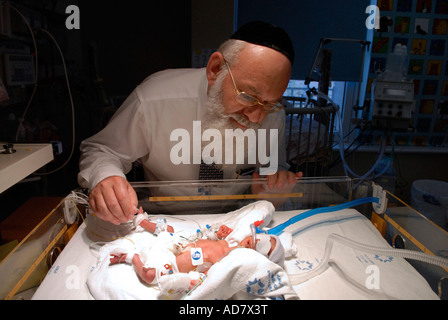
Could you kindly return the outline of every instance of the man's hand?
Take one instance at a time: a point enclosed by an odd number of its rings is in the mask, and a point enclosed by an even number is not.
[[[266,176],[267,182],[262,184],[259,183],[252,186],[252,191],[254,194],[263,193],[286,193],[292,190],[296,182],[296,179],[303,177],[303,172],[294,173],[290,171],[281,170],[274,174]],[[256,172],[252,175],[254,180],[258,180],[261,178],[260,173]]]
[[[260,173],[256,172],[253,175],[252,194],[270,194],[289,193],[293,190],[298,178],[304,177],[302,172],[294,173],[290,171],[281,170],[274,174],[266,176],[267,181],[262,183],[255,181],[261,179]],[[276,207],[280,206],[287,198],[269,199],[268,198],[274,205]]]
[[[127,222],[133,218],[135,213],[139,210],[137,209],[138,201],[136,192],[125,178],[117,176],[111,176],[101,181],[92,191],[89,198],[91,208],[100,219],[111,222],[117,225],[124,222]]]

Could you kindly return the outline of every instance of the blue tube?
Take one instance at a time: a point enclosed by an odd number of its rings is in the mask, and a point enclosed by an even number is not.
[[[323,207],[312,209],[291,218],[285,222],[267,231],[268,234],[277,235],[281,234],[285,228],[297,222],[307,218],[321,213],[332,212],[341,210],[346,209],[358,205],[368,203],[379,203],[379,198],[375,197],[367,197],[340,204],[328,207]],[[266,232],[257,228],[257,233],[266,233]]]

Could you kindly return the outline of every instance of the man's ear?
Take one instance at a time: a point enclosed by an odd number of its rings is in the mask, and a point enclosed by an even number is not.
[[[216,51],[210,56],[206,69],[209,86],[213,85],[222,69],[222,67],[224,63],[224,58],[221,52]]]

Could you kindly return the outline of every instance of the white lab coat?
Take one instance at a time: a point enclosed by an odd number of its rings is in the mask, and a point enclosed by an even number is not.
[[[125,176],[130,170],[134,161],[140,159],[144,169],[145,177],[151,181],[165,181],[198,180],[199,164],[173,164],[170,158],[170,151],[179,141],[170,141],[170,136],[173,130],[180,128],[186,129],[190,133],[191,143],[193,138],[193,121],[203,120],[205,112],[205,102],[207,98],[207,81],[205,68],[201,69],[178,69],[162,71],[150,76],[134,90],[114,115],[107,126],[99,132],[81,143],[80,171],[78,177],[78,181],[81,186],[91,190],[102,180],[110,176]],[[261,128],[278,128],[279,144],[279,165],[278,170],[287,169],[284,141],[285,116],[283,111],[267,115]],[[225,173],[225,178],[236,178],[236,173]],[[239,168],[250,167],[255,165],[240,165]]]

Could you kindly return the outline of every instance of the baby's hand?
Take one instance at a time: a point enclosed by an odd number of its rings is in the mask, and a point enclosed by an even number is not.
[[[110,259],[110,263],[111,265],[118,264],[124,262],[125,262],[127,255],[126,253],[121,253],[123,254],[112,254]]]
[[[224,225],[221,225],[219,229],[216,234],[218,238],[218,239],[222,239],[228,236],[228,235],[234,230]]]
[[[253,242],[252,236],[248,236],[242,240],[239,245],[239,246],[251,249],[255,249],[255,244]],[[258,242],[258,239],[255,241]]]

